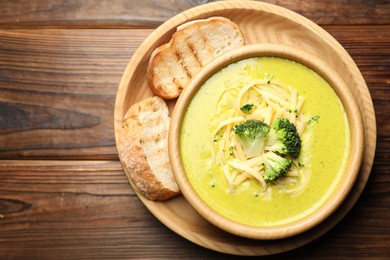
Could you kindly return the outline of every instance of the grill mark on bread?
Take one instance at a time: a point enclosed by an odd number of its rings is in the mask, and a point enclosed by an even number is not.
[[[159,132],[159,134],[156,134],[152,136],[147,136],[145,137],[143,142],[142,144],[148,143],[152,143],[156,144],[162,140],[162,136]]]
[[[180,84],[181,83],[177,81],[180,81],[175,77],[173,77],[173,82],[177,88],[178,89],[182,90],[183,88],[184,87]]]
[[[199,29],[199,35],[202,40],[204,44],[204,46],[206,46],[210,56],[208,57],[210,57],[215,54],[215,50],[210,44],[207,38],[207,37],[201,27]]]
[[[190,42],[187,42],[187,45],[188,47],[191,51],[191,53],[195,59],[198,64],[198,65],[202,67],[203,65],[199,57],[199,55],[194,44]]]
[[[175,75],[179,75],[179,72],[177,71],[175,71],[175,69],[177,70],[180,68],[174,68],[170,67],[169,70],[170,75],[174,75],[172,81],[177,89],[180,91],[184,88],[182,85],[181,81],[179,76],[175,76]],[[183,62],[182,61],[181,56],[177,51],[175,53],[174,51],[174,56],[179,63]],[[185,71],[184,67],[182,66],[180,66],[181,69]]]
[[[191,79],[192,77],[192,75],[190,71],[186,65],[180,52],[179,51],[175,51],[175,55],[177,59],[180,63],[181,67],[184,69],[185,73],[186,74],[188,79]]]

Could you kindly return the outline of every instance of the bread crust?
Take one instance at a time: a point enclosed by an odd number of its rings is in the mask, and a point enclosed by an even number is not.
[[[172,99],[178,97],[182,91],[189,83],[192,78],[207,64],[214,58],[230,50],[244,45],[244,36],[237,24],[226,18],[217,16],[205,19],[201,19],[188,22],[179,26],[169,42],[158,47],[152,52],[147,69],[147,80],[150,88],[154,94],[165,99]]]
[[[161,122],[161,120],[169,122],[168,109],[164,101],[158,97],[152,97],[144,100],[131,106],[125,115],[122,124],[122,133],[119,140],[118,148],[121,158],[125,165],[127,177],[131,179],[140,192],[148,199],[156,201],[164,201],[180,193],[179,189],[175,181],[168,158],[168,147],[165,145],[169,126],[166,122]],[[145,134],[145,127],[151,128],[148,121],[153,120],[153,118],[160,121],[159,123],[163,125],[151,134]],[[163,142],[163,147],[157,147],[153,150],[153,154],[146,154],[149,150],[145,151],[146,142]],[[158,168],[153,170],[151,166],[151,160],[157,159],[162,162],[158,164]],[[162,172],[167,175],[163,177],[171,182],[169,186],[160,179],[158,179]],[[150,158],[155,156],[160,158]],[[155,172],[160,170],[160,173]]]

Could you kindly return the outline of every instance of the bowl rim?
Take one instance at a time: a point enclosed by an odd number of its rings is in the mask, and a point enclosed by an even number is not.
[[[333,213],[347,196],[356,180],[362,162],[364,142],[363,123],[358,105],[350,88],[340,75],[324,62],[311,53],[299,48],[282,44],[264,44],[260,43],[244,46],[228,52],[216,58],[204,67],[191,81],[178,98],[171,117],[168,139],[168,149],[170,161],[175,178],[184,197],[199,214],[214,225],[230,233],[247,238],[269,240],[290,237],[306,231],[320,223]],[[252,57],[278,57],[291,60],[304,65],[318,74],[333,88],[343,105],[349,123],[351,140],[349,160],[347,164],[344,179],[340,180],[332,194],[321,206],[318,210],[301,219],[288,224],[270,227],[259,227],[243,224],[229,219],[214,210],[198,196],[186,176],[180,152],[180,132],[186,109],[195,94],[205,81],[218,71],[232,63]]]

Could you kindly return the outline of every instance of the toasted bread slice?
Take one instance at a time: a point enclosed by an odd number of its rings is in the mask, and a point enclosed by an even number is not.
[[[133,182],[142,194],[148,199],[158,201],[164,201],[180,193],[179,189],[173,175],[170,164],[168,154],[168,134],[170,119],[167,105],[164,100],[158,97],[152,97],[144,100],[131,106],[125,115],[122,124],[122,134],[119,140],[118,149],[121,157]]]
[[[211,18],[192,21],[179,26],[169,42],[155,49],[150,58],[147,69],[147,75],[148,83],[152,91],[157,95],[165,99],[172,99],[178,97],[183,89],[187,86],[192,78],[207,64],[217,56],[230,50],[240,47],[244,45],[244,37],[237,24],[226,18],[222,17],[211,17]]]

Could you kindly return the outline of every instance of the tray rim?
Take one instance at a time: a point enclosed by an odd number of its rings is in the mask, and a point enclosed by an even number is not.
[[[201,239],[196,235],[191,236],[177,227],[173,222],[171,216],[162,216],[154,211],[153,204],[163,204],[164,202],[150,202],[137,192],[134,185],[129,178],[129,181],[138,196],[151,213],[162,223],[177,234],[198,245],[219,252],[238,255],[266,255],[285,252],[307,244],[319,238],[331,229],[342,220],[352,208],[360,196],[368,180],[374,160],[376,145],[376,119],[371,97],[368,88],[360,71],[355,63],[348,53],[336,39],[318,25],[297,13],[282,7],[272,4],[250,1],[224,1],[222,2],[215,2],[202,5],[189,9],[169,19],[153,31],[138,48],[134,53],[127,66],[122,76],[116,96],[114,117],[115,139],[117,144],[120,124],[125,110],[123,106],[126,97],[119,97],[128,85],[136,67],[145,57],[144,53],[149,52],[155,48],[154,39],[166,36],[171,35],[178,25],[188,21],[204,17],[213,16],[208,14],[219,11],[237,9],[241,9],[249,11],[262,11],[277,15],[301,25],[307,28],[335,49],[339,54],[348,59],[348,63],[352,63],[354,76],[358,77],[361,84],[359,91],[364,93],[365,103],[368,107],[362,107],[362,114],[363,118],[368,114],[373,124],[367,127],[365,119],[363,121],[366,139],[365,145],[366,149],[358,179],[353,188],[355,193],[349,195],[347,199],[350,205],[345,206],[346,202],[339,208],[337,217],[332,216],[324,222],[326,224],[320,224],[319,232],[309,237],[305,237],[305,233],[296,237],[292,237],[290,242],[285,240],[280,240],[280,246],[277,241],[273,241],[268,245],[260,245],[256,244],[247,246],[243,245],[234,246],[235,249],[222,249],[225,244],[218,241],[210,241],[207,239]],[[127,176],[129,176],[123,162],[121,161],[122,166]],[[257,250],[253,247],[268,247],[268,249]],[[371,133],[367,139],[367,132]]]

